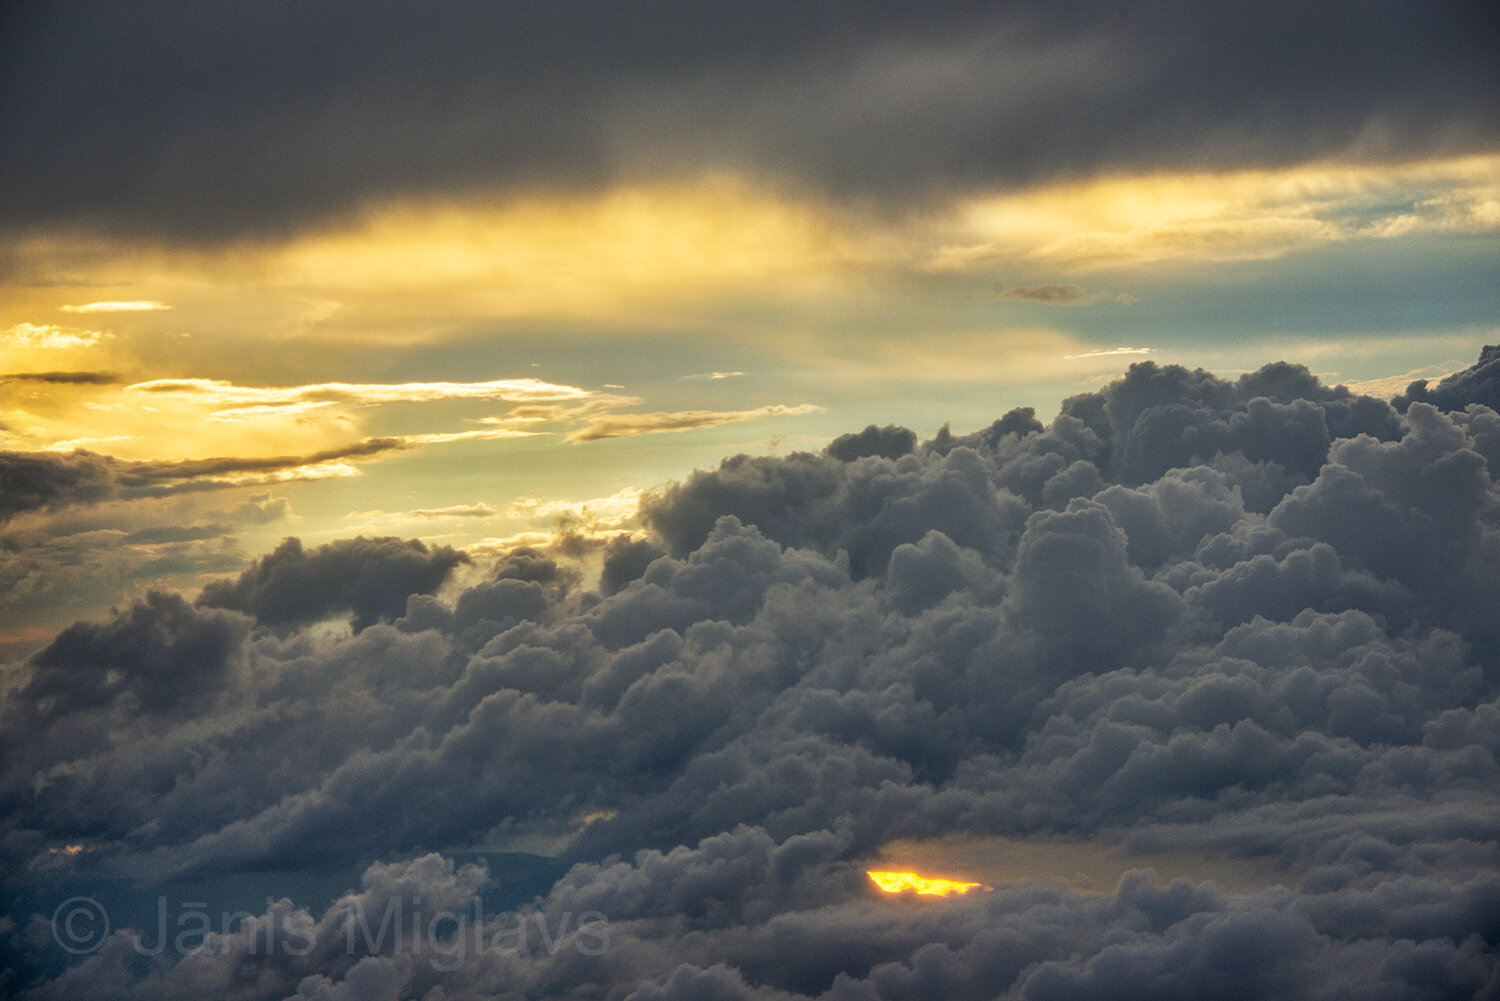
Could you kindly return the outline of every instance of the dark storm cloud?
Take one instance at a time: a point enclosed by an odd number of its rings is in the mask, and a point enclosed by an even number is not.
[[[487,188],[545,188],[723,168],[775,176],[836,193],[878,193],[904,199],[959,188],[1105,170],[1281,164],[1337,155],[1408,158],[1491,149],[1500,121],[1496,17],[1488,3],[1276,4],[1235,11],[1198,5],[977,4],[958,1],[938,4],[777,3],[750,8],[674,3],[641,8],[593,5],[264,3],[226,10],[172,2],[127,6],[11,4],[0,24],[0,125],[8,139],[0,159],[0,221],[8,227],[75,222],[201,238],[280,230],[381,197]]]
[[[1020,409],[967,436],[870,427],[816,454],[732,459],[655,494],[642,509],[650,536],[610,543],[598,591],[559,554],[519,548],[442,594],[457,554],[397,540],[351,540],[308,551],[292,540],[195,604],[157,594],[100,623],[78,623],[17,670],[4,702],[1,844],[13,884],[32,893],[92,870],[165,881],[293,868],[368,866],[362,886],[295,920],[291,901],[269,905],[253,928],[294,925],[312,948],[296,955],[253,950],[249,927],[182,961],[135,965],[127,931],[61,974],[45,968],[46,919],[17,912],[12,963],[43,997],[356,996],[592,996],[797,998],[1466,997],[1500,986],[1500,631],[1500,488],[1500,415],[1486,406],[1392,405],[1322,385],[1301,366],[1277,364],[1234,380],[1145,362],[1102,390],[1070,399],[1049,425]],[[469,910],[504,878],[456,866],[441,854],[528,838],[553,843],[573,867],[521,913],[558,948],[473,950],[444,970],[409,944],[345,948],[353,908],[401,898],[422,914]],[[933,905],[879,896],[861,870],[893,840],[959,836],[1075,852],[1080,866],[1118,848],[1166,874],[1185,855],[1195,877],[1160,886],[1141,873],[1091,886],[1017,882],[1014,868],[975,875],[997,889]],[[577,921],[591,911],[607,918],[608,947],[593,951]],[[298,627],[336,613],[355,617],[355,632]],[[1226,864],[1254,862],[1259,876],[1231,891]]]

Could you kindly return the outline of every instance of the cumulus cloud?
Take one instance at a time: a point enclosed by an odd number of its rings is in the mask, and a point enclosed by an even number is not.
[[[1414,380],[1394,401],[1395,405],[1403,410],[1413,402],[1427,402],[1446,410],[1460,410],[1472,403],[1482,404],[1492,410],[1500,410],[1500,346],[1486,346],[1476,364],[1442,379],[1436,386],[1430,387],[1427,379]]]
[[[1104,388],[1069,399],[1049,423],[1021,408],[968,435],[871,426],[813,453],[731,459],[640,499],[640,532],[616,536],[578,563],[563,549],[514,548],[480,559],[397,539],[353,539],[310,548],[293,539],[192,602],[160,593],[66,630],[10,673],[0,706],[0,849],[6,858],[10,981],[35,998],[246,996],[525,996],[904,998],[1482,996],[1499,982],[1500,908],[1500,526],[1500,416],[1461,378],[1454,397],[1392,404],[1324,385],[1300,365],[1276,364],[1235,379],[1144,361]],[[174,894],[246,880],[277,888],[197,954],[138,962],[128,928],[67,966],[52,952],[46,915],[78,887],[125,875]],[[882,895],[862,873],[895,846],[911,865],[983,866],[969,876],[994,888],[936,902]],[[535,894],[505,896],[512,850],[544,844],[553,860]],[[361,908],[405,907],[403,931],[378,942],[346,938]],[[1079,862],[1060,876],[950,849],[955,843]],[[504,928],[506,948],[481,948],[459,931],[458,914]],[[285,871],[309,868],[341,884],[316,898]],[[452,912],[431,942],[412,939],[413,924]]]
[[[205,587],[197,603],[205,607],[234,609],[251,615],[260,623],[278,626],[319,621],[335,611],[352,612],[354,628],[362,629],[381,620],[391,621],[403,615],[409,595],[428,593],[436,589],[455,566],[468,560],[463,554],[444,546],[430,551],[418,540],[403,541],[391,538],[340,540],[308,553],[294,537],[254,563],[235,580],[215,582]]]

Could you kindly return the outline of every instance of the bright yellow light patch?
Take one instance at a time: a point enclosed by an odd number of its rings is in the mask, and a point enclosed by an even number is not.
[[[596,196],[568,196],[497,202],[395,204],[369,210],[358,225],[299,239],[272,259],[272,268],[294,282],[351,301],[432,295],[459,298],[465,310],[494,317],[570,317],[610,315],[633,304],[759,286],[770,278],[782,283],[805,282],[848,262],[856,243],[821,213],[732,180],[710,178],[694,184],[621,188]]]
[[[1392,166],[1316,165],[1277,170],[1108,177],[975,199],[959,210],[951,236],[928,263],[935,270],[969,270],[1014,257],[1078,266],[1110,266],[1179,260],[1238,260],[1272,258],[1313,245],[1364,239],[1385,239],[1418,232],[1474,233],[1492,231],[1500,225],[1500,157],[1490,156]]]
[[[884,893],[898,893],[910,890],[922,895],[946,896],[956,894],[963,894],[979,888],[984,884],[976,882],[966,882],[921,876],[914,872],[906,872],[875,870],[868,870],[867,874]]]

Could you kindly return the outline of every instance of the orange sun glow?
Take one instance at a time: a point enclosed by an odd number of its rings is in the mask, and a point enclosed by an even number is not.
[[[925,877],[913,872],[868,870],[867,874],[883,892],[897,893],[907,890],[914,890],[917,894],[943,896],[966,893],[983,885],[976,882],[967,882]]]

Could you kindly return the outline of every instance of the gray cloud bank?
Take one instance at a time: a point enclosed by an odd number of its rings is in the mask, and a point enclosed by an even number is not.
[[[47,957],[46,915],[11,914],[6,990],[30,998],[451,998],[539,997],[828,999],[1493,997],[1500,988],[1500,629],[1499,414],[1470,395],[1495,359],[1489,348],[1478,366],[1399,410],[1280,363],[1233,380],[1147,361],[1104,389],[1069,399],[1049,425],[1021,409],[970,435],[874,427],[786,458],[734,457],[646,500],[644,536],[609,544],[598,590],[560,555],[518,548],[462,587],[450,578],[459,554],[395,540],[353,540],[307,550],[291,541],[196,602],[157,594],[101,622],[76,624],[14,671],[0,711],[0,845],[10,886],[36,890],[93,875],[172,880],[293,868],[368,866],[362,885],[312,913],[286,899],[184,960],[138,961],[125,930],[67,969]],[[996,890],[934,904],[879,896],[861,871],[885,843],[957,834],[1098,849],[1257,860],[1276,876],[1239,891],[1200,878],[1159,885],[1140,874],[1094,890],[991,879]],[[459,848],[551,837],[572,868],[522,912],[553,931],[589,912],[608,919],[606,949],[574,923],[555,950],[475,950],[446,970],[410,943],[344,948],[350,913],[398,895],[426,913],[482,907],[487,871],[453,865]],[[273,928],[296,928],[305,953],[255,946]]]
[[[1267,166],[1337,156],[1410,158],[1493,149],[1500,122],[1497,14],[1487,3],[1271,3],[1243,9],[1198,4],[954,3],[657,4],[649,8],[569,2],[543,4],[265,3],[222,8],[181,2],[8,4],[0,18],[0,227],[71,224],[208,239],[277,232],[375,199],[486,188],[533,189],[723,169],[779,178],[826,192],[908,199],[975,185],[1022,183],[1054,175],[1151,168]]]

